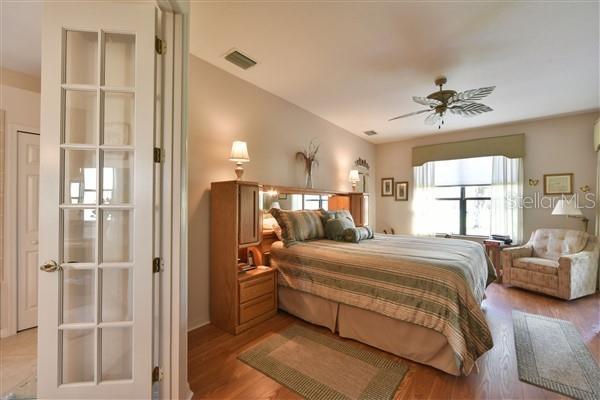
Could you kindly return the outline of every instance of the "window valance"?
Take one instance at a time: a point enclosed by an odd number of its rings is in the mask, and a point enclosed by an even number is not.
[[[412,162],[413,166],[420,166],[431,161],[454,160],[460,159],[490,156],[504,156],[508,158],[523,158],[525,155],[525,134],[514,134],[516,135],[499,136],[446,143],[414,147],[412,150]]]

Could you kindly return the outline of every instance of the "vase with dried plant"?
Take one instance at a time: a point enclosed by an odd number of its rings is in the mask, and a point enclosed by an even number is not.
[[[305,188],[313,188],[312,175],[314,166],[318,166],[318,161],[316,158],[320,145],[315,139],[312,139],[309,144],[309,146],[302,151],[296,152],[296,158],[304,163],[305,173],[306,176],[305,181]]]

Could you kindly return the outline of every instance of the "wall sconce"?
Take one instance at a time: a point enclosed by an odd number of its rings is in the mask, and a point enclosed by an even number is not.
[[[352,190],[355,191],[357,183],[360,181],[359,171],[354,169],[355,170],[351,170],[349,174],[349,180],[352,184]]]
[[[585,193],[591,192],[590,191],[591,189],[589,185],[585,185],[585,186],[580,187],[580,190]]]
[[[246,142],[240,141],[234,141],[231,150],[231,154],[229,160],[236,163],[235,173],[239,181],[243,175],[244,171],[242,165],[250,161],[248,153],[247,146]]]
[[[539,183],[539,179],[530,179],[528,180],[529,186],[537,186]]]

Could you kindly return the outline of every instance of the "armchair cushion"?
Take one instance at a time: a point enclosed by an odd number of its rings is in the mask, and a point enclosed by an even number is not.
[[[513,260],[513,266],[515,267],[548,274],[557,275],[558,273],[559,262],[557,261],[542,258],[532,257],[524,257]]]
[[[543,258],[559,261],[558,260],[561,256],[573,254],[577,253],[583,250],[588,240],[588,234],[582,231],[561,229],[538,229],[533,234],[529,243],[533,248],[533,256]]]

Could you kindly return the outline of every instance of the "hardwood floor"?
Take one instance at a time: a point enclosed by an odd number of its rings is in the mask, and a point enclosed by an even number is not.
[[[596,360],[600,360],[600,294],[568,302],[514,288],[508,288],[493,283],[487,290],[487,298],[482,305],[494,338],[494,347],[478,361],[479,372],[475,371],[468,377],[455,377],[432,368],[406,360],[410,368],[396,395],[396,399],[552,399],[565,398],[557,394],[520,381],[518,377],[513,335],[511,311],[515,309],[531,313],[568,320],[575,324]],[[327,329],[311,325],[281,311],[275,317],[237,336],[233,336],[210,325],[192,331],[189,335],[189,379],[194,398],[215,399],[237,398],[252,399],[296,399],[300,397],[268,377],[237,360],[237,355],[273,333],[283,329],[294,322],[331,335]],[[367,346],[353,341],[358,346]]]
[[[7,337],[0,340],[0,398],[8,398],[8,394],[13,393],[20,399],[35,398],[37,382],[36,378],[37,370],[37,328],[32,328]]]

